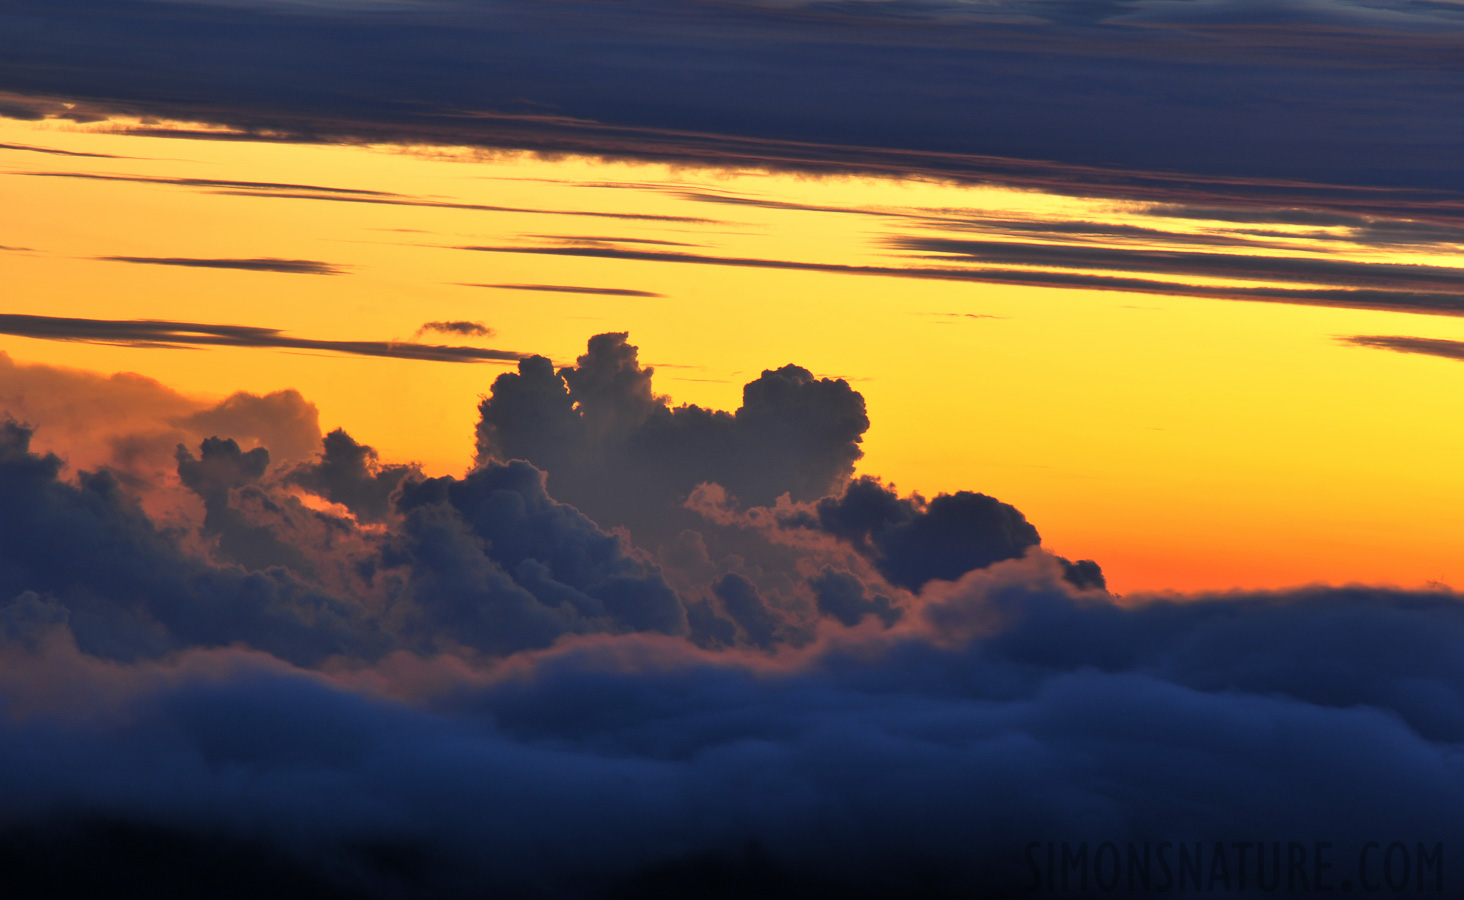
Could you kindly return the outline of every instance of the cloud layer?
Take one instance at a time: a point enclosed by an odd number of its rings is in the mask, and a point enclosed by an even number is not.
[[[1367,841],[1444,843],[1446,884],[1461,862],[1449,839],[1464,823],[1457,745],[1464,737],[1464,609],[1454,593],[1319,587],[1285,594],[1120,598],[1105,593],[1097,564],[1054,558],[1018,509],[972,490],[925,499],[852,474],[867,420],[857,391],[787,364],[750,381],[735,413],[668,405],[624,333],[593,337],[581,359],[557,371],[539,356],[495,380],[481,410],[479,463],[460,477],[426,478],[337,430],[323,437],[300,397],[236,397],[210,408],[146,381],[9,365],[1,382],[43,387],[53,400],[4,401],[38,424],[0,427],[0,830],[9,883],[24,895],[99,889],[94,867],[56,865],[81,853],[140,890],[165,896],[231,888],[290,897],[539,897],[740,896],[1042,895],[1047,889],[1024,855],[1032,842],[1333,842],[1339,883]],[[31,444],[47,431],[77,435],[90,414],[65,400],[91,391],[118,397],[113,427],[149,446],[177,434],[169,472],[123,471],[107,456],[80,472]],[[313,436],[314,450],[274,454],[247,432],[282,444]],[[177,494],[164,527],[144,499]]]

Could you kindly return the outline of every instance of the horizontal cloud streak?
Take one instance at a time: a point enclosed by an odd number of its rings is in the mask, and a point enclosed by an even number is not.
[[[269,258],[234,259],[222,258],[195,258],[104,256],[95,258],[102,261],[195,268],[224,269],[292,274],[335,275],[345,274],[344,270],[332,264],[308,260]]]
[[[655,298],[663,296],[657,293],[633,289],[534,284],[460,284],[459,286],[509,290],[613,296]]]
[[[1094,289],[1150,294],[1387,310],[1444,315],[1464,315],[1464,296],[1417,291],[1370,289],[1326,289],[1251,287],[1219,287],[1113,276],[1028,270],[850,265],[609,248],[573,247],[464,246],[455,249],[484,252],[534,254],[816,272],[836,274],[985,283],[1014,284],[1037,287]]]
[[[1456,293],[1464,292],[1464,269],[1423,265],[1349,261],[1293,256],[1289,257],[1120,248],[936,238],[892,237],[886,243],[900,249],[967,257],[975,262],[1150,273],[1173,277],[1190,276],[1244,280],[1283,281],[1336,286],[1402,289]]]
[[[235,196],[330,202],[338,202],[488,212],[574,216],[634,221],[671,222],[682,224],[716,224],[714,220],[682,216],[582,210],[562,210],[438,201],[379,191],[277,183],[186,178],[171,178],[55,172],[15,173],[36,177],[66,178],[168,185],[208,190],[212,193]]]
[[[504,362],[519,360],[524,354],[483,348],[433,345],[399,341],[369,341],[323,340],[288,337],[276,329],[251,326],[189,323],[152,320],[112,320],[9,314],[0,314],[0,333],[39,339],[113,344],[146,348],[225,347],[320,350],[353,355],[445,362]]]
[[[1464,341],[1402,336],[1381,336],[1356,335],[1339,338],[1343,342],[1357,346],[1399,352],[1431,355],[1451,359],[1464,360]]]

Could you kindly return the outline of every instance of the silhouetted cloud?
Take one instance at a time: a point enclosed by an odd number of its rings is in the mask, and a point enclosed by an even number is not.
[[[1464,341],[1444,339],[1401,336],[1380,336],[1356,335],[1339,338],[1343,342],[1357,346],[1399,352],[1431,355],[1446,358],[1464,360]]]
[[[0,109],[13,116],[84,121],[126,114],[131,133],[210,140],[325,141],[480,147],[715,166],[1053,184],[1123,193],[1139,181],[1183,190],[1263,194],[1302,183],[1457,189],[1457,48],[1460,16],[1451,4],[1419,2],[1258,4],[1235,0],[1203,4],[1032,3],[1015,0],[979,5],[909,0],[861,4],[737,2],[697,5],[655,0],[626,5],[587,0],[552,7],[516,0],[490,11],[466,2],[378,4],[192,3],[160,8],[137,2],[16,0],[0,20],[0,53],[14,62],[0,79]],[[271,40],[278,49],[266,63],[246,50]]]
[[[168,185],[195,188],[244,189],[266,193],[293,192],[303,191],[336,194],[389,198],[402,196],[389,192],[375,190],[333,187],[307,184],[175,177],[124,175],[113,174],[52,171],[9,173],[31,177],[58,178]]]
[[[382,191],[297,184],[173,177],[131,176],[70,172],[25,172],[12,174],[37,177],[129,182],[177,186],[205,190],[214,194],[248,197],[330,202],[336,202],[526,214],[571,216],[633,221],[685,224],[717,224],[715,220],[693,217],[625,212],[521,207],[466,203],[419,198]]]
[[[392,511],[391,498],[406,478],[418,473],[414,467],[406,465],[381,465],[375,450],[354,440],[344,430],[336,429],[323,438],[323,450],[316,461],[298,466],[288,477],[289,482],[298,485],[348,509],[362,522],[380,522],[386,520]]]
[[[858,552],[868,557],[891,584],[917,591],[932,579],[954,580],[967,572],[1005,560],[1018,558],[1041,542],[1038,533],[1015,508],[982,494],[963,491],[953,494],[940,494],[928,503],[917,495],[903,499],[877,480],[866,476],[851,482],[840,497],[827,497],[818,501],[814,515],[800,514],[785,519],[788,527],[816,528],[852,544]]]
[[[1077,288],[1153,294],[1389,310],[1446,315],[1464,314],[1464,300],[1453,294],[1401,289],[1359,288],[1309,288],[1221,287],[1118,276],[1012,269],[878,266],[826,263],[593,247],[544,247],[468,246],[458,248],[471,251],[668,262],[690,264],[934,280],[1015,284],[1038,287]],[[1443,269],[1445,279],[1451,277],[1451,270]]]
[[[126,256],[102,256],[98,260],[142,264],[200,268],[209,268],[294,274],[333,275],[344,274],[344,270],[331,264],[307,260],[268,258],[257,258],[245,259],[134,257]]]
[[[1457,293],[1464,288],[1464,268],[1410,264],[1347,261],[1307,256],[1263,256],[1250,253],[1213,253],[1171,250],[1151,250],[940,238],[894,237],[887,242],[900,249],[967,258],[984,264],[1025,265],[1151,273],[1171,277],[1190,276],[1265,281],[1281,281],[1333,286]]]
[[[785,365],[752,381],[736,414],[666,405],[623,334],[606,334],[560,372],[539,356],[495,382],[479,432],[490,451],[515,442],[549,467],[489,458],[461,478],[427,478],[335,430],[307,464],[272,465],[270,450],[212,436],[177,448],[172,480],[203,504],[158,525],[108,469],[67,474],[60,458],[33,451],[29,428],[0,424],[0,792],[6,889],[35,896],[128,887],[155,896],[233,889],[285,897],[649,896],[1069,896],[1027,857],[1033,842],[1334,843],[1337,885],[1368,841],[1441,844],[1445,883],[1464,861],[1447,837],[1464,827],[1464,792],[1451,761],[1464,730],[1464,604],[1458,594],[1354,587],[1117,600],[1103,593],[1099,566],[1042,553],[1035,528],[1013,507],[970,490],[926,500],[850,474],[864,426],[862,399],[846,385]],[[299,438],[316,420],[299,395],[238,396],[210,409],[134,376],[109,378],[10,365],[0,385],[44,415],[92,393],[137,423],[160,417]],[[700,479],[680,530],[652,549],[598,525],[557,493],[588,473],[629,482],[649,507],[666,494],[648,472]],[[774,507],[737,504],[711,477],[753,484],[746,497],[789,491]],[[302,490],[351,509],[351,518],[301,506]],[[1205,885],[1237,887],[1235,870]]]
[[[690,405],[673,408],[651,390],[652,369],[642,367],[625,333],[596,335],[575,366],[555,370],[548,358],[533,357],[520,362],[518,372],[502,374],[481,406],[477,440],[479,459],[525,459],[549,472],[554,492],[605,525],[626,524],[655,533],[669,527],[674,513],[700,482],[716,482],[750,505],[767,505],[786,492],[795,500],[815,500],[848,478],[862,453],[858,443],[869,424],[862,397],[843,380],[819,379],[795,364],[767,370],[744,388],[742,406],[734,414]]]
[[[515,361],[524,357],[519,353],[474,347],[446,346],[397,341],[352,341],[294,338],[281,334],[279,330],[253,326],[173,322],[154,320],[111,320],[6,314],[0,314],[0,333],[39,339],[101,343],[148,348],[208,347],[212,346],[320,350],[357,355],[445,362]]]
[[[32,152],[70,157],[120,159],[129,157],[120,157],[112,154],[89,152],[72,151],[27,145],[7,143],[0,143],[0,150]]]
[[[492,336],[493,330],[480,322],[460,320],[458,321],[437,321],[424,323],[418,330],[417,335],[429,332],[448,334],[453,334],[466,337],[487,337]]]
[[[632,289],[536,284],[461,284],[460,286],[526,291],[634,297],[657,298],[663,296],[657,293]]]

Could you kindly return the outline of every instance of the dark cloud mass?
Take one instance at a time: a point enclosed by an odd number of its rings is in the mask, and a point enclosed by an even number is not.
[[[1105,593],[1097,563],[1052,557],[1018,509],[972,490],[923,499],[851,473],[868,420],[856,391],[793,365],[763,371],[734,413],[668,405],[625,334],[602,334],[573,367],[532,356],[494,382],[481,410],[479,464],[461,477],[427,478],[336,429],[304,461],[252,443],[249,433],[287,444],[319,431],[312,406],[292,392],[200,405],[136,376],[104,378],[3,362],[0,401],[85,444],[73,398],[105,397],[106,431],[166,438],[208,425],[241,437],[179,438],[170,470],[120,476],[107,457],[83,471],[34,448],[32,428],[0,424],[0,855],[8,896],[45,897],[106,893],[123,882],[138,895],[381,898],[870,897],[1071,896],[1026,857],[1032,842],[1333,843],[1334,886],[1368,841],[1441,844],[1444,885],[1464,866],[1452,838],[1464,825],[1464,789],[1454,757],[1464,734],[1464,605],[1455,593],[1319,587],[1287,593],[1120,599]],[[138,499],[182,495],[163,527]],[[1233,869],[1208,891],[1234,890]]]
[[[652,369],[642,367],[626,334],[605,334],[594,337],[576,365],[555,371],[548,358],[534,357],[521,361],[518,372],[501,375],[480,407],[477,443],[480,459],[524,459],[549,472],[552,491],[602,523],[662,535],[693,490],[704,482],[714,482],[748,505],[769,505],[786,493],[795,501],[813,500],[837,488],[863,454],[858,444],[869,425],[862,397],[843,380],[819,379],[795,364],[767,370],[743,389],[743,406],[731,414],[690,405],[673,408],[651,390]]]
[[[148,120],[135,131],[215,140],[254,139],[484,146],[695,164],[929,175],[972,179],[1049,177],[1111,188],[1131,176],[1194,183],[1227,181],[1242,194],[1262,180],[1459,190],[1461,16],[1455,3],[1354,3],[1084,3],[1007,0],[977,5],[902,0],[874,3],[685,3],[678,0],[469,3],[152,3],[141,0],[14,0],[0,14],[0,54],[11,63],[0,78],[0,109],[12,116],[92,121],[117,113],[214,126],[201,129]],[[1052,161],[1025,169],[1020,160]]]

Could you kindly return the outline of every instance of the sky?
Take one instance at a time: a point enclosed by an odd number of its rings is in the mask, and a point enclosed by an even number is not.
[[[1335,844],[1339,875],[1366,887],[1365,846],[1444,847],[1452,884],[1464,721],[1459,539],[1464,533],[1464,265],[1464,4],[1264,0],[768,0],[10,0],[0,13],[0,695],[0,829],[18,897],[104,887],[65,862],[84,857],[163,896],[225,891],[311,896],[726,896],[1043,894],[1056,888],[1031,851],[1062,843]],[[1211,891],[1246,888],[1210,866]]]

